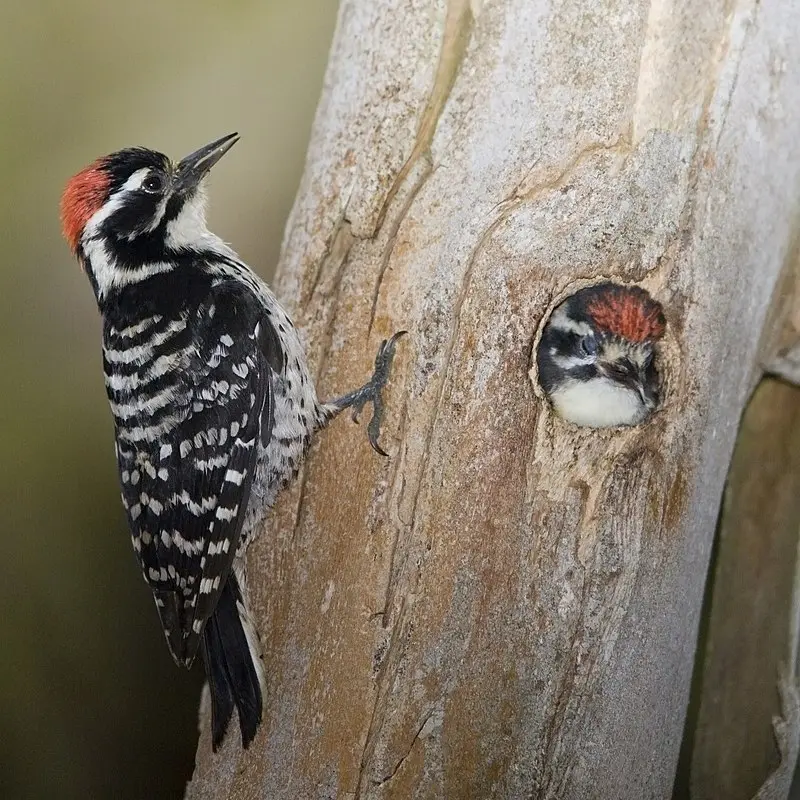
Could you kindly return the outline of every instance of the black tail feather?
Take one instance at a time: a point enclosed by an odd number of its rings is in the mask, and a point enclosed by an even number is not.
[[[236,603],[241,597],[235,574],[231,573],[221,594],[215,610],[205,626],[203,637],[203,656],[211,694],[212,712],[212,747],[215,752],[223,739],[235,706],[238,710],[243,747],[248,748],[262,719],[262,694],[257,672]]]
[[[203,636],[202,651],[210,692],[212,707],[212,746],[215,751],[223,738],[235,706],[232,687],[227,672],[222,644],[219,634],[219,624],[215,613],[207,622]]]

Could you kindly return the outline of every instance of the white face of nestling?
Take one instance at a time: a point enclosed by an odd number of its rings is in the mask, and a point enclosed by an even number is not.
[[[607,283],[579,291],[555,309],[543,333],[537,356],[540,382],[558,415],[578,425],[597,428],[637,425],[644,421],[658,406],[659,377],[655,367],[655,342],[663,333],[664,323],[659,306],[642,290]]]

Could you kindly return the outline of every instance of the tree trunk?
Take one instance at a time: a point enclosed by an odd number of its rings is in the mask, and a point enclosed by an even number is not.
[[[303,330],[323,398],[363,383],[380,339],[403,327],[382,438],[392,457],[384,461],[369,449],[364,432],[344,418],[320,435],[295,486],[284,494],[249,557],[249,575],[264,644],[269,687],[262,730],[245,755],[233,735],[212,758],[206,709],[190,798],[665,798],[671,794],[690,682],[703,583],[722,489],[740,414],[757,375],[760,332],[795,229],[800,156],[800,11],[791,0],[764,3],[729,0],[344,0],[302,183],[288,227],[276,287]],[[604,278],[644,285],[664,306],[669,326],[659,358],[667,390],[661,411],[639,428],[603,431],[575,427],[554,417],[537,387],[532,352],[549,310],[578,288]]]
[[[768,378],[760,383],[744,417],[730,472],[721,523],[702,684],[702,690],[691,765],[691,800],[751,800],[785,757],[783,793],[766,796],[787,798],[798,746],[798,694],[795,681],[800,607],[797,585],[800,523],[800,389]],[[778,683],[782,676],[784,685],[779,696]]]

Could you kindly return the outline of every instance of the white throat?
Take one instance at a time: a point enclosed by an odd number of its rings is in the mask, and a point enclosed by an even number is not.
[[[586,381],[570,379],[551,393],[551,400],[558,414],[569,421],[582,426],[598,428],[635,425],[643,421],[650,412],[639,393],[607,378],[599,377]]]
[[[206,222],[206,194],[201,184],[190,198],[186,200],[176,218],[167,223],[165,239],[165,244],[172,249],[217,249],[216,245],[221,244],[219,237],[209,231]]]

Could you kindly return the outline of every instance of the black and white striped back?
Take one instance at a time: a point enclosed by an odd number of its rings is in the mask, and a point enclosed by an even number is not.
[[[157,291],[169,289],[170,277],[157,276],[150,285],[137,285],[134,298],[152,311],[135,322],[125,318],[123,302],[105,315],[103,356],[107,390],[116,426],[117,450],[123,498],[135,547],[147,582],[153,590],[170,647],[176,661],[188,665],[197,653],[200,634],[215,606],[236,554],[260,447],[270,439],[274,422],[273,381],[284,365],[281,346],[256,296],[240,283],[208,276],[202,296],[186,308]]]

